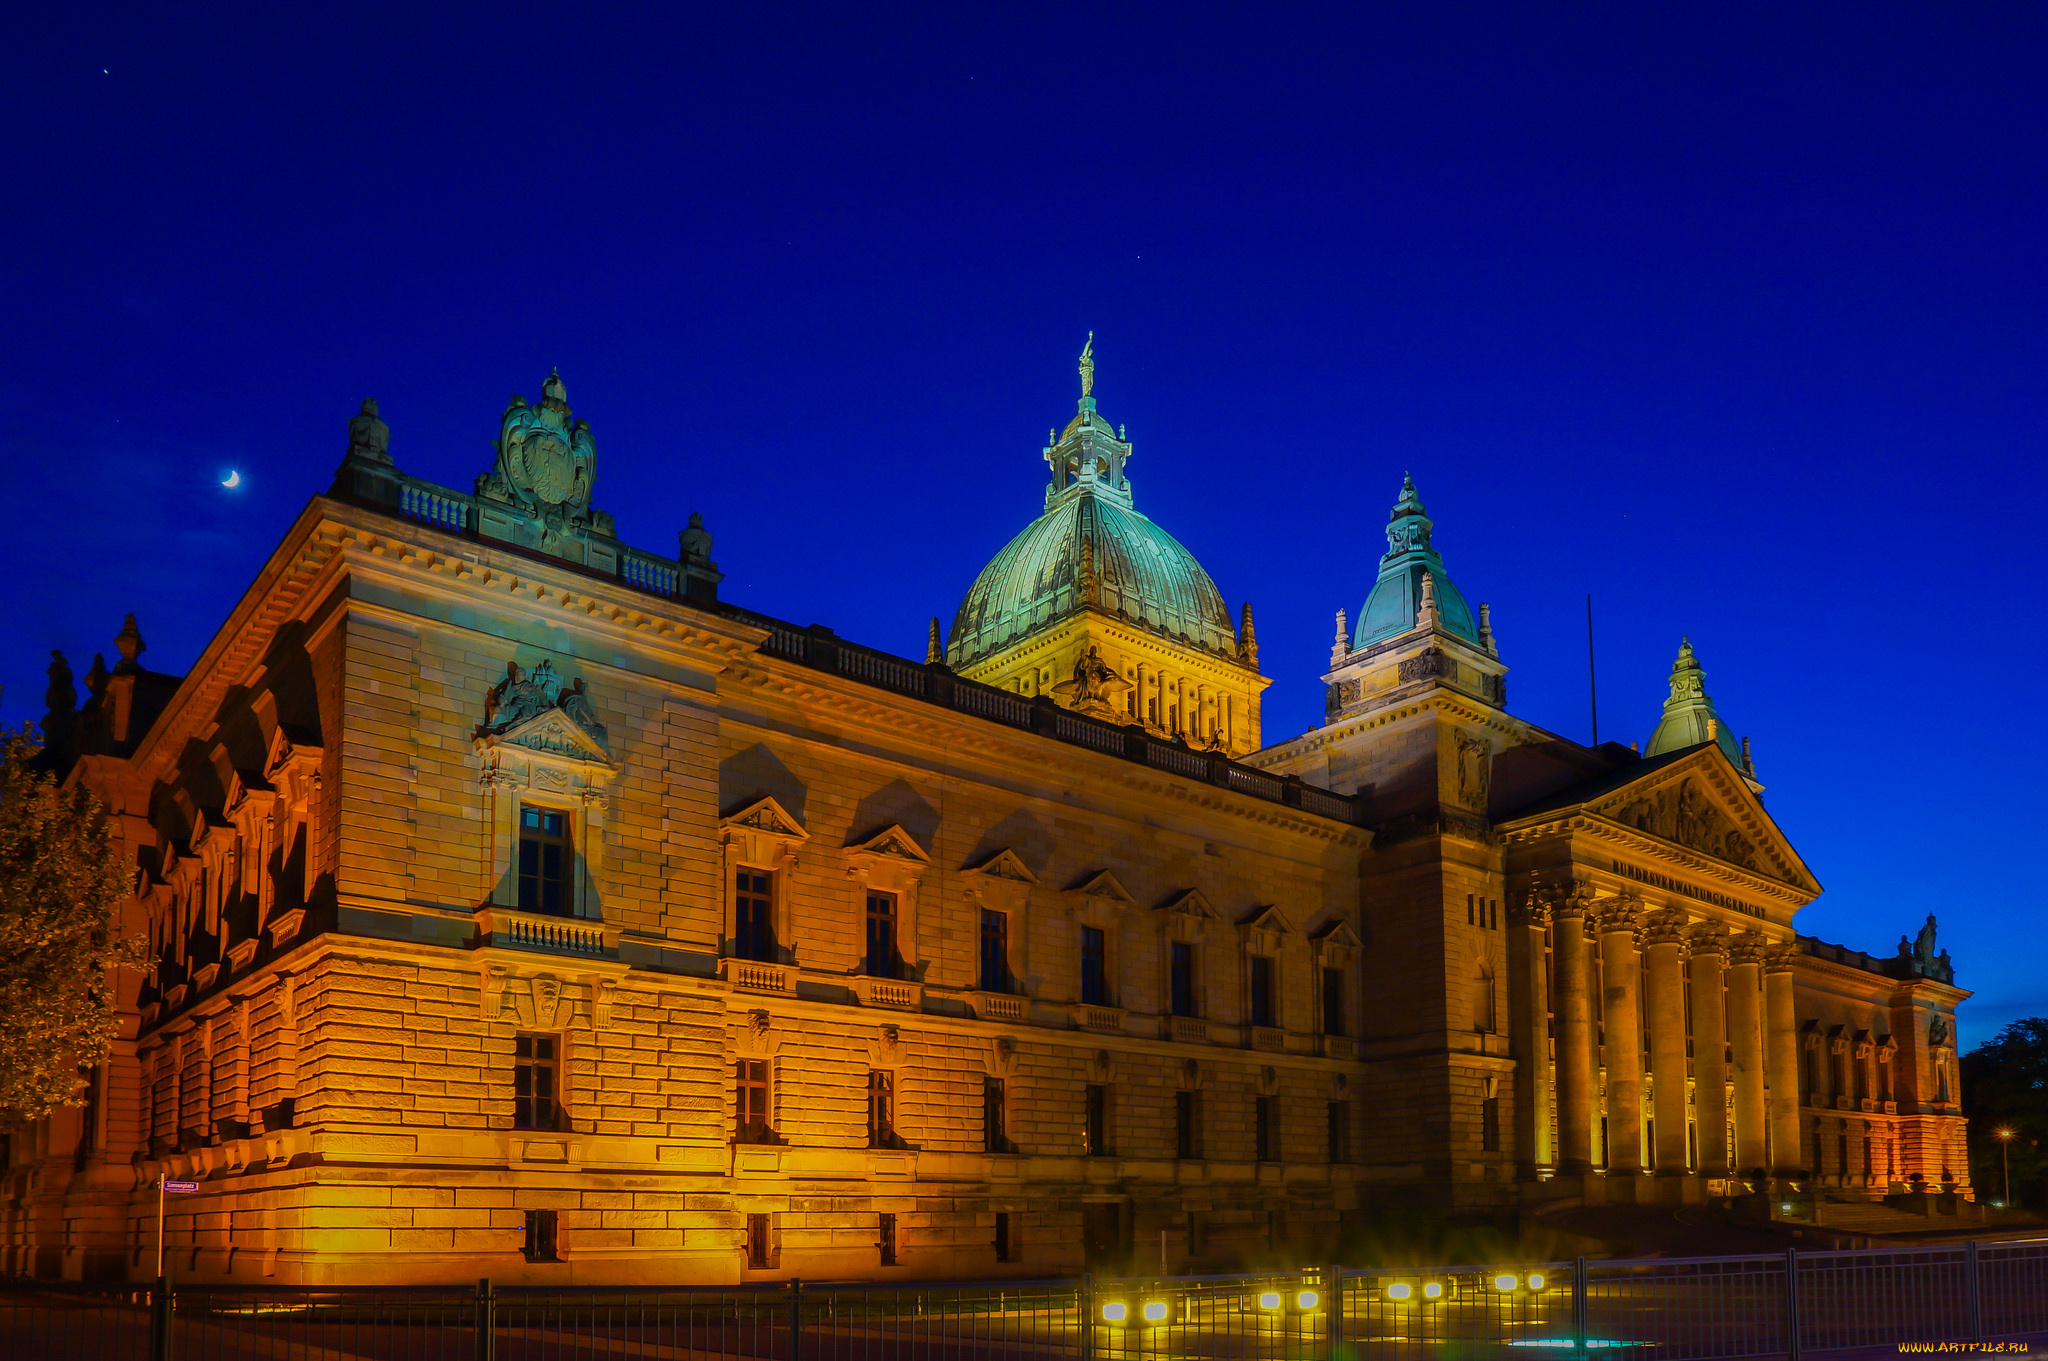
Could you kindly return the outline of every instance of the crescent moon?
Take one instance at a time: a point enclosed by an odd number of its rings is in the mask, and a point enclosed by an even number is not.
[[[239,486],[241,481],[240,475],[238,470],[231,470],[230,474],[227,479],[220,484],[225,488],[234,488]]]

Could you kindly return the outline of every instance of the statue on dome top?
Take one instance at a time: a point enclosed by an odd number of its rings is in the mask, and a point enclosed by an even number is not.
[[[1092,396],[1095,372],[1095,363],[1092,356],[1092,347],[1093,333],[1091,329],[1084,349],[1079,357],[1079,373],[1081,380],[1083,399]]]

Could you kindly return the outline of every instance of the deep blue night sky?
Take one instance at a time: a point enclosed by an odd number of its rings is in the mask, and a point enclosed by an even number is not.
[[[1359,608],[1403,469],[1412,469],[1459,587],[1492,606],[1516,712],[1582,741],[1587,735],[1584,593],[1596,596],[1602,736],[1647,738],[1681,632],[1693,637],[1724,718],[1753,739],[1768,804],[1828,890],[1801,929],[1882,953],[1932,909],[1966,987],[1965,1044],[2048,1006],[2035,775],[2043,763],[2042,538],[2048,7],[1974,6],[1232,6],[664,7],[594,19],[575,7],[265,6],[218,18],[158,7],[37,6],[16,15],[0,65],[8,165],[1,393],[11,426],[0,719],[37,717],[48,648],[66,649],[79,675],[134,609],[157,670],[186,669],[308,496],[327,486],[359,398],[379,397],[401,467],[464,489],[489,464],[499,411],[558,365],[600,448],[599,498],[630,542],[669,552],[691,509],[705,512],[731,600],[921,657],[927,617],[950,617],[979,566],[1039,509],[1044,433],[1073,414],[1075,353],[1094,329],[1103,415],[1130,427],[1137,504],[1192,549],[1231,601],[1252,600],[1268,675],[1268,741],[1316,723],[1334,608]]]

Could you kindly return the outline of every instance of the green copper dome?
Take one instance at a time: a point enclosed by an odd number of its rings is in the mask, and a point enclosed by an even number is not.
[[[949,665],[962,668],[1090,604],[1103,611],[1231,659],[1238,656],[1236,634],[1222,596],[1208,574],[1180,543],[1133,507],[1126,467],[1132,448],[1096,411],[1093,396],[1083,396],[1075,420],[1042,452],[1053,470],[1044,513],[1013,538],[982,570],[957,612],[944,654]]]
[[[1361,610],[1352,640],[1353,650],[1360,650],[1414,629],[1421,603],[1421,582],[1425,573],[1431,578],[1441,629],[1478,644],[1481,640],[1468,604],[1446,574],[1442,559],[1431,545],[1431,523],[1412,482],[1405,474],[1402,491],[1386,531],[1390,548],[1381,561],[1377,579]]]
[[[1704,673],[1688,640],[1684,638],[1670,675],[1670,691],[1661,720],[1643,750],[1645,758],[1686,749],[1713,740],[1739,771],[1750,772],[1739,741],[1719,717],[1704,687]]]

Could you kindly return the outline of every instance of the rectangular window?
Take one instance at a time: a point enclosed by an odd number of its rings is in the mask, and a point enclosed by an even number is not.
[[[900,1146],[893,1124],[895,1098],[892,1072],[878,1070],[870,1073],[868,1083],[868,1125],[870,1148],[895,1148]]]
[[[1006,1137],[1005,1118],[1005,1086],[1003,1078],[983,1077],[984,1150],[991,1153],[1003,1153],[1012,1151]]]
[[[557,1036],[521,1033],[515,1036],[514,1093],[514,1129],[553,1130],[558,1128],[557,1111],[558,1079]]]
[[[1498,1096],[1483,1099],[1481,1109],[1481,1146],[1483,1152],[1499,1152],[1501,1147],[1500,1104]]]
[[[769,1063],[764,1060],[737,1060],[734,1065],[735,1084],[734,1095],[735,1143],[772,1143],[769,1109]]]
[[[1084,1004],[1111,1006],[1107,967],[1105,933],[1101,928],[1083,926],[1081,930],[1080,963],[1082,1000]]]
[[[1277,1098],[1261,1096],[1255,1099],[1255,1160],[1262,1162],[1278,1162]]]
[[[870,892],[866,900],[866,949],[863,971],[870,977],[897,978],[897,901],[894,894]]]
[[[1008,915],[1002,912],[983,909],[980,914],[980,951],[979,986],[981,991],[993,993],[1008,993],[1011,989],[1010,975],[1008,967]]]
[[[524,1239],[523,1252],[526,1259],[532,1262],[553,1262],[559,1260],[557,1211],[550,1209],[535,1209],[524,1212]]]
[[[571,849],[568,832],[568,814],[529,806],[521,808],[519,847],[518,908],[522,911],[541,914],[565,915],[569,912],[568,881]]]
[[[1321,972],[1321,996],[1324,1034],[1335,1036],[1347,1035],[1345,1007],[1345,973],[1340,967],[1324,967]]]
[[[1186,1225],[1185,1229],[1187,1254],[1191,1258],[1201,1257],[1207,1250],[1207,1240],[1206,1227],[1201,1212],[1191,1210],[1186,1212]]]
[[[754,1270],[766,1270],[776,1266],[776,1255],[772,1241],[771,1216],[765,1213],[749,1213],[747,1217],[747,1236],[746,1240],[747,1268]]]
[[[1186,942],[1172,942],[1170,959],[1170,1002],[1172,1015],[1192,1018],[1198,1016],[1195,974],[1196,959],[1194,945]]]
[[[887,1266],[897,1265],[898,1259],[897,1217],[894,1213],[883,1213],[878,1216],[878,1246],[880,1265]]]
[[[1476,895],[1467,893],[1467,919],[1468,925],[1477,925],[1476,906]]]
[[[1250,1023],[1255,1026],[1268,1027],[1274,1026],[1273,959],[1263,956],[1253,956],[1249,958],[1250,974]]]
[[[773,962],[776,956],[772,911],[772,875],[763,871],[741,868],[736,873],[733,955],[742,960]]]
[[[1109,1151],[1107,1143],[1107,1114],[1108,1096],[1106,1087],[1098,1084],[1088,1084],[1085,1089],[1084,1106],[1084,1155],[1089,1156],[1106,1156]]]
[[[1175,1135],[1176,1157],[1182,1159],[1197,1159],[1201,1157],[1201,1149],[1198,1092],[1182,1090],[1175,1093]]]
[[[1349,1162],[1350,1136],[1349,1107],[1345,1101],[1330,1101],[1327,1106],[1326,1117],[1327,1139],[1327,1161],[1335,1166]]]

